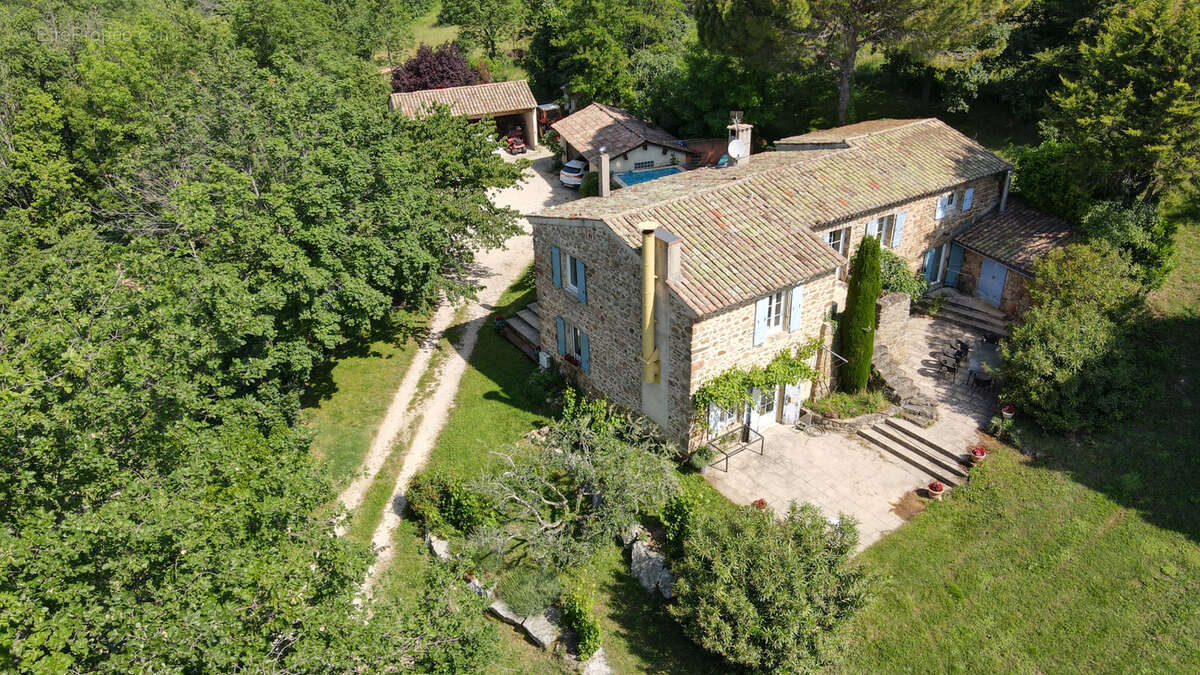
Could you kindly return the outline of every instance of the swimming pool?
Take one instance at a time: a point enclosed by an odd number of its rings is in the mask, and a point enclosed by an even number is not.
[[[660,168],[636,171],[627,171],[614,174],[616,181],[621,185],[626,187],[650,181],[666,176],[682,172],[682,168],[673,166]]]

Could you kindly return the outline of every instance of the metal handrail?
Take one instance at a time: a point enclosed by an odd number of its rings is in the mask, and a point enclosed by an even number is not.
[[[765,439],[760,433],[743,424],[735,427],[706,443],[714,452],[721,455],[721,459],[712,461],[708,466],[719,468],[724,472],[728,472],[728,462],[730,457],[748,449],[752,449],[753,445],[758,444],[758,454],[765,455]],[[717,446],[718,442],[735,433],[740,436],[745,432],[746,439],[736,446],[727,451]],[[724,463],[723,468],[716,466],[719,460]]]

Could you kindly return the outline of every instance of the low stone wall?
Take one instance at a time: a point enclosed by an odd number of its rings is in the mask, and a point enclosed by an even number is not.
[[[922,426],[929,426],[938,419],[937,401],[921,393],[912,379],[903,372],[896,357],[887,346],[877,342],[872,360],[873,375],[882,382],[889,399],[899,406],[901,415],[908,420]]]
[[[813,413],[820,425],[828,429],[845,433],[854,433],[861,429],[874,426],[883,422],[896,411],[895,406],[884,411],[848,418],[834,418],[825,416],[815,412]]]
[[[900,357],[903,343],[903,336],[907,329],[910,314],[911,302],[910,296],[905,293],[893,292],[882,295],[876,303],[876,326],[875,345],[885,345]]]

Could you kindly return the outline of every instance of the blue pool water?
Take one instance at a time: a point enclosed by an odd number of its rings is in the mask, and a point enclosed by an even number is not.
[[[637,171],[627,171],[614,174],[615,177],[620,184],[626,187],[654,180],[666,176],[682,172],[684,170],[679,167],[666,167],[662,168]]]

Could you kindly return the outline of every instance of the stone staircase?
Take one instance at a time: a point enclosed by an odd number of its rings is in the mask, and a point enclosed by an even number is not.
[[[936,314],[936,318],[944,319],[978,331],[1004,336],[1008,335],[1008,321],[1002,311],[977,299],[943,287],[931,292],[920,299],[920,306],[928,313],[936,302],[942,303]]]
[[[501,333],[524,353],[536,362],[537,354],[540,349],[540,324],[538,303],[534,302],[519,310],[513,315],[505,317],[506,330]]]
[[[909,422],[896,418],[890,418],[872,427],[859,430],[858,435],[900,460],[918,469],[932,480],[937,480],[949,487],[954,487],[966,482],[968,473],[961,461],[963,456],[930,439],[923,429]]]

